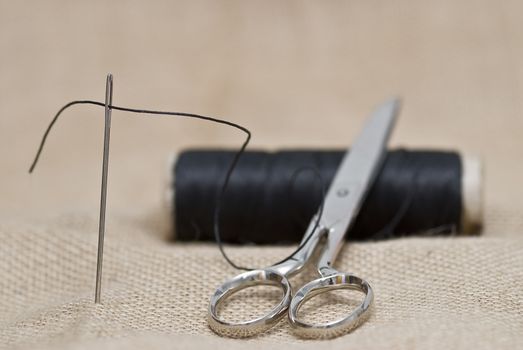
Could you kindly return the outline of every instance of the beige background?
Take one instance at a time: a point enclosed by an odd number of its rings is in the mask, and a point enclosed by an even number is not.
[[[167,244],[162,238],[169,232],[163,204],[168,159],[173,152],[190,146],[238,146],[243,136],[232,129],[192,120],[152,119],[113,112],[104,291],[108,301],[100,307],[92,306],[103,118],[101,108],[79,107],[66,113],[53,132],[35,174],[28,176],[27,171],[45,126],[60,106],[73,99],[103,99],[105,74],[112,71],[115,78],[114,103],[118,105],[199,113],[226,118],[249,127],[253,132],[252,147],[347,147],[372,107],[392,94],[403,97],[404,107],[391,145],[453,149],[482,156],[485,164],[485,237],[465,239],[409,239],[349,246],[342,254],[340,265],[370,279],[380,292],[373,318],[355,333],[333,342],[332,346],[401,347],[521,346],[522,315],[523,171],[523,7],[521,1],[436,1],[248,1],[132,2],[0,1],[0,217],[1,221],[0,342],[7,344],[41,344],[109,348],[143,344],[160,347],[211,346],[244,347],[244,342],[223,340],[213,335],[204,324],[206,298],[217,283],[234,273],[210,246]],[[251,265],[269,264],[290,248],[232,249],[236,257]],[[298,342],[297,347],[318,346],[299,342],[284,325],[282,329],[248,342],[263,346],[275,341]],[[190,272],[206,275],[184,283]]]

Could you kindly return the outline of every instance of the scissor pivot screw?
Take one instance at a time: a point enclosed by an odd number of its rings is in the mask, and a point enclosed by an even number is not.
[[[337,193],[338,197],[345,197],[349,194],[349,190],[345,188],[341,188],[337,190]]]

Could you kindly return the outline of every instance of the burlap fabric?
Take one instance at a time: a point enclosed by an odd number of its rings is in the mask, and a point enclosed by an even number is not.
[[[519,348],[523,346],[523,191],[519,183],[523,175],[522,111],[523,49],[522,4],[517,1],[459,1],[405,2],[250,2],[212,1],[139,3],[94,1],[74,4],[66,1],[36,2],[0,2],[0,162],[0,342],[4,347],[76,349],[267,348],[283,343],[286,348],[486,348]],[[102,99],[106,72],[115,74],[115,105],[181,110],[227,117],[253,129],[255,147],[342,147],[350,143],[372,106],[392,94],[400,94],[406,103],[392,142],[392,146],[454,148],[482,156],[485,163],[485,229],[483,237],[417,238],[346,245],[339,258],[338,269],[355,273],[372,282],[377,296],[374,311],[367,323],[349,335],[329,341],[303,341],[293,336],[285,321],[269,333],[246,341],[218,338],[208,329],[205,318],[208,299],[217,284],[236,273],[225,263],[213,245],[169,243],[169,221],[163,204],[168,159],[173,151],[196,146],[238,146],[242,136],[229,129],[198,122],[158,118],[153,121],[114,112],[102,305],[93,305],[102,126],[102,110],[86,107],[69,112],[54,131],[35,175],[25,174],[44,128],[60,104],[78,98]],[[293,247],[228,247],[231,257],[243,264],[262,267],[286,255]],[[249,305],[238,298],[224,308],[225,316],[245,318],[268,306],[277,295],[268,289]],[[307,308],[307,317],[319,320],[338,315],[349,295],[341,294],[321,299]],[[292,281],[297,288],[303,278]]]

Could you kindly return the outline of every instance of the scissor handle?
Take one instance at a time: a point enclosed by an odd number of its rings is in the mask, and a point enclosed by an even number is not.
[[[218,334],[230,337],[239,338],[249,337],[262,332],[274,326],[284,315],[290,305],[291,297],[291,287],[287,278],[281,273],[275,270],[269,268],[250,271],[241,274],[227,281],[220,286],[211,297],[209,306],[208,317],[208,323],[211,329]],[[218,307],[226,298],[243,289],[254,285],[274,285],[281,288],[283,296],[279,303],[266,314],[258,318],[246,321],[236,323],[228,322],[218,316]]]
[[[289,309],[289,320],[293,329],[298,336],[306,338],[330,338],[340,336],[349,332],[367,319],[373,299],[373,291],[370,285],[364,280],[354,275],[341,273],[331,275],[314,280],[308,283],[301,288],[292,299]],[[337,289],[348,289],[357,290],[365,294],[363,301],[348,316],[332,322],[320,324],[314,324],[305,322],[298,319],[298,312],[305,302],[317,295]]]

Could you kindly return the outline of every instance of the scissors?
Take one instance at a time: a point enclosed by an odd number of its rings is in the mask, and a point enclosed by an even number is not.
[[[330,338],[342,335],[355,328],[366,319],[373,301],[373,291],[368,282],[352,274],[339,272],[332,267],[336,257],[343,243],[345,234],[355,219],[369,189],[373,183],[385,156],[386,148],[399,108],[399,99],[392,99],[379,106],[369,118],[362,132],[353,144],[351,150],[346,152],[326,194],[323,206],[312,219],[301,242],[300,247],[289,259],[267,268],[249,271],[238,275],[219,286],[211,297],[208,312],[208,323],[212,330],[218,334],[238,338],[251,336],[265,331],[272,327],[287,313],[291,327],[298,336],[306,338]],[[272,285],[280,287],[282,291],[282,300],[266,314],[251,320],[233,323],[224,320],[218,316],[218,307],[226,298],[242,289],[258,285]],[[316,324],[303,321],[298,318],[298,313],[304,302],[319,294],[338,289],[347,289],[356,290],[364,294],[363,301],[346,317],[327,323]],[[289,278],[299,273],[309,261],[319,246],[323,247],[316,266],[320,277],[304,285],[292,296]]]

